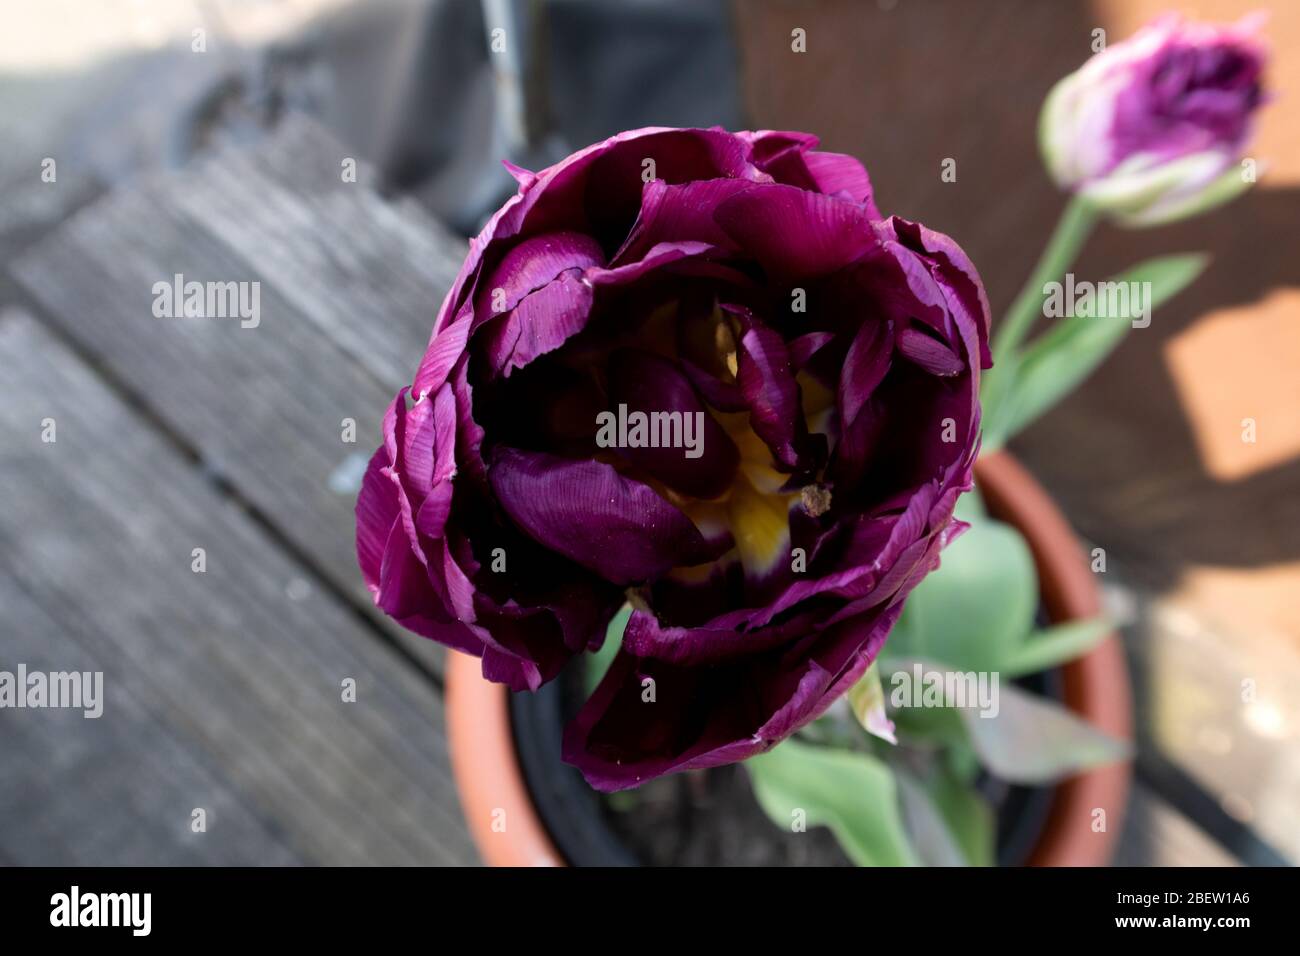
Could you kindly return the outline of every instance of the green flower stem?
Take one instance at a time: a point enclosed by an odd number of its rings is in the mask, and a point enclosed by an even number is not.
[[[1094,208],[1077,194],[1068,203],[1030,278],[1011,307],[994,335],[993,346],[994,367],[1012,355],[1041,313],[1044,295],[1043,286],[1049,282],[1059,280],[1071,266],[1089,236],[1098,217]]]

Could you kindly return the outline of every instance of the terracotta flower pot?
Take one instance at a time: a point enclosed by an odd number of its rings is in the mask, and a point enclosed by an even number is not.
[[[565,862],[537,812],[526,783],[510,721],[509,693],[503,686],[482,680],[478,659],[454,652],[448,655],[446,678],[447,731],[453,769],[471,834],[485,862],[494,866],[564,866]],[[1063,515],[1035,479],[1011,456],[1000,451],[980,458],[975,475],[990,512],[1017,527],[1028,541],[1038,569],[1042,603],[1053,622],[1094,616],[1101,607],[1101,590],[1080,546]],[[1122,826],[1131,779],[1131,765],[1121,762],[1082,774],[1056,785],[1047,821],[1027,861],[1033,866],[1094,866],[1109,863]],[[1100,729],[1120,739],[1132,740],[1132,696],[1125,660],[1117,636],[1111,635],[1089,654],[1063,667],[1064,701],[1069,708]],[[1105,810],[1105,831],[1093,831],[1094,810]]]
[[[1101,609],[1101,588],[1068,522],[1041,485],[1009,454],[1002,452],[982,456],[976,464],[976,481],[990,511],[1022,532],[1030,547],[1038,570],[1041,600],[1051,620],[1058,622],[1095,616]],[[1046,827],[1028,861],[1033,866],[1098,866],[1108,864],[1122,828],[1131,780],[1131,764],[1123,761],[1065,780],[1055,788],[1053,804]],[[1132,694],[1124,654],[1117,635],[1111,634],[1087,655],[1067,664],[1063,669],[1065,705],[1092,724],[1120,740],[1133,740]],[[1093,810],[1105,810],[1106,831],[1093,832]]]

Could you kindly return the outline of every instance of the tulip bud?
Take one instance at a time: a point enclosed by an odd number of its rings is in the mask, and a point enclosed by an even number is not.
[[[1267,52],[1257,36],[1263,18],[1253,15],[1231,25],[1192,23],[1170,14],[1145,27],[1129,39],[1101,51],[1054,87],[1041,110],[1039,137],[1044,160],[1057,184],[1085,198],[1094,208],[1123,225],[1146,226],[1182,219],[1222,203],[1243,192],[1254,178],[1243,173],[1239,160],[1251,135],[1255,111],[1264,100],[1262,74]]]

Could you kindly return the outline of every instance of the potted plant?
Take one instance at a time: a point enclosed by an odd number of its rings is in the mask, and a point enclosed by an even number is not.
[[[915,591],[889,643],[899,656],[884,658],[839,707],[810,728],[808,744],[793,739],[746,764],[753,788],[731,768],[696,772],[700,778],[685,785],[659,783],[656,794],[602,799],[559,759],[559,731],[610,659],[608,650],[584,660],[574,674],[537,694],[515,696],[480,677],[475,659],[455,654],[449,661],[447,714],[453,762],[472,830],[486,861],[497,865],[725,862],[726,842],[745,847],[750,861],[973,864],[1102,865],[1109,859],[1122,824],[1130,776],[1121,743],[1132,738],[1131,694],[1123,653],[1100,612],[1100,587],[1078,542],[1049,496],[1010,455],[994,452],[976,466],[978,497],[967,496],[971,531],[945,553],[944,566]],[[1010,693],[1000,686],[999,713],[981,718],[977,684],[965,716],[955,707],[890,707],[890,692],[926,694],[911,672],[920,664],[927,674],[981,673],[1020,682]],[[844,850],[823,838],[804,848],[796,836],[817,825],[830,826]],[[991,623],[1006,640],[989,643],[971,639]],[[493,830],[494,811],[505,813],[510,829]],[[956,620],[960,626],[950,632],[936,623]],[[759,804],[785,836],[761,818]],[[867,727],[898,742],[874,738]]]
[[[486,861],[505,864],[616,863],[1099,864],[1107,860],[1123,818],[1132,709],[1127,677],[1087,558],[1049,497],[1001,446],[1085,378],[1128,333],[1205,268],[1203,256],[1161,256],[1102,283],[1076,282],[1069,268],[1098,219],[1138,228],[1188,216],[1235,196],[1254,179],[1237,164],[1262,97],[1258,21],[1217,28],[1166,18],[1093,58],[1055,87],[1044,107],[1039,137],[1049,170],[1073,196],[1032,277],[989,341],[988,304],[973,266],[953,240],[877,209],[865,171],[853,158],[819,151],[804,133],[637,129],[591,147],[536,175],[511,167],[521,189],[484,228],[444,305],[414,383],[395,398],[358,502],[358,557],[377,604],[407,627],[452,646],[447,675],[448,736],[468,821]],[[1052,327],[1025,343],[1037,317]]]

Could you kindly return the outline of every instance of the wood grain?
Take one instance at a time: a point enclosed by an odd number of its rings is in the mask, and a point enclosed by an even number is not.
[[[380,442],[379,421],[397,388],[414,374],[442,292],[460,263],[444,230],[409,205],[388,206],[363,184],[344,184],[339,177],[340,148],[302,119],[252,152],[225,152],[184,173],[150,176],[85,208],[15,263],[11,271],[49,317],[202,461],[215,477],[242,496],[297,553],[436,676],[441,666],[441,648],[401,629],[375,610],[357,568],[353,544],[353,506],[365,460]],[[160,318],[153,315],[154,283],[172,283],[178,273],[187,281],[259,283],[260,323],[245,329],[237,318]],[[355,442],[344,442],[344,420],[355,421]]]
[[[0,323],[0,469],[5,487],[21,490],[22,507],[0,511],[0,564],[5,580],[5,660],[52,668],[102,668],[108,705],[97,721],[54,711],[0,711],[6,755],[29,769],[6,773],[0,786],[1,819],[25,824],[0,828],[4,855],[21,862],[151,862],[462,863],[474,861],[449,776],[438,690],[342,602],[318,586],[306,595],[292,586],[305,573],[245,512],[223,496],[62,346],[28,317],[9,313]],[[197,806],[209,809],[207,834],[189,833],[190,810]],[[191,555],[196,546],[206,549],[206,572],[194,573]],[[42,419],[55,419],[57,441],[41,442]],[[357,702],[342,701],[343,679],[356,680]]]

